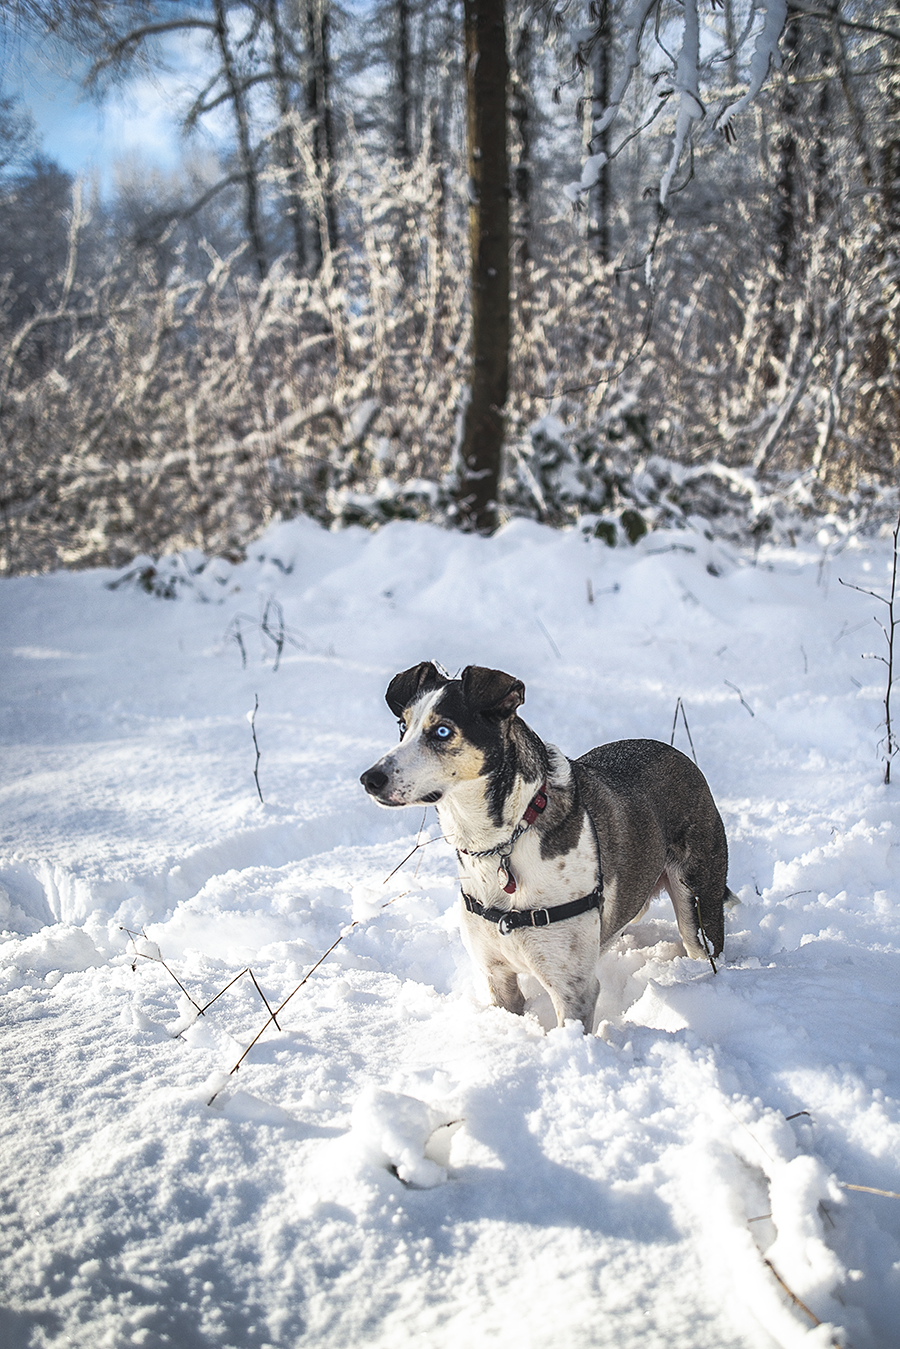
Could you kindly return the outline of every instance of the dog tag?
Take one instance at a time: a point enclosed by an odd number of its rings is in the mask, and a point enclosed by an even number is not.
[[[502,864],[498,869],[498,882],[505,893],[511,894],[515,892],[517,888],[516,881],[511,871],[507,865]]]

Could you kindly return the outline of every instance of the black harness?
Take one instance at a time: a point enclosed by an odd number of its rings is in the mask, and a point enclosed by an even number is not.
[[[602,909],[602,888],[597,888],[588,895],[553,907],[528,910],[507,910],[494,907],[486,907],[465,892],[461,892],[466,909],[471,913],[497,924],[501,935],[507,935],[514,930],[526,927],[542,928],[554,923],[578,916],[593,909]]]

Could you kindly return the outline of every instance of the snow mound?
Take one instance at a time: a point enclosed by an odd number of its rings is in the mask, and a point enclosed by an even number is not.
[[[0,1078],[1,1341],[14,1349],[139,1345],[221,1349],[407,1349],[559,1349],[895,1349],[900,1312],[900,1132],[900,924],[897,785],[883,786],[884,667],[873,660],[875,603],[849,586],[882,593],[890,582],[890,542],[844,530],[792,536],[781,517],[748,546],[709,539],[696,515],[708,495],[748,485],[684,473],[679,482],[646,464],[646,508],[679,499],[680,528],[627,532],[624,514],[563,532],[520,518],[487,540],[409,521],[331,534],[303,519],[274,525],[241,562],[139,559],[127,569],[0,580],[0,986],[5,1068]],[[425,658],[506,669],[525,682],[527,722],[573,758],[603,741],[650,736],[696,755],[724,817],[734,892],[719,970],[685,957],[670,904],[662,897],[600,957],[597,1035],[555,1025],[547,993],[525,980],[523,1018],[492,1008],[459,939],[456,858],[428,812],[377,810],[357,780],[397,735],[383,695],[391,675]],[[549,420],[540,484],[559,469]]]
[[[394,1172],[404,1184],[421,1189],[428,1189],[446,1182],[450,1143],[453,1133],[464,1121],[453,1117],[453,1111],[442,1110],[410,1096],[372,1086],[365,1090],[354,1104],[351,1119],[351,1137],[355,1154],[367,1165],[385,1167]]]

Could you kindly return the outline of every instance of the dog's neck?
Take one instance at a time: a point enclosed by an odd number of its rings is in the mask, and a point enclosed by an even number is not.
[[[488,775],[457,784],[436,807],[445,837],[459,850],[472,852],[490,849],[509,839],[522,819],[529,804],[551,771],[550,747],[546,746],[524,722],[515,716],[511,722],[501,762]]]

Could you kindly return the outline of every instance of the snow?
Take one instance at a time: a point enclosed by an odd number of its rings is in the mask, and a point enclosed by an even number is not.
[[[0,1134],[3,1197],[1,1342],[10,1349],[117,1346],[511,1346],[532,1349],[892,1348],[900,1318],[900,1200],[844,1187],[900,1191],[900,918],[897,903],[897,788],[882,785],[884,677],[875,602],[838,582],[884,589],[891,543],[846,533],[745,553],[694,532],[652,532],[631,548],[515,520],[488,541],[409,522],[329,534],[303,519],[271,529],[240,566],[194,556],[122,569],[6,579],[2,583],[0,910],[4,1042]],[[524,1019],[490,1007],[457,935],[455,861],[430,812],[378,810],[356,781],[397,734],[382,696],[391,675],[422,659],[499,666],[526,681],[526,720],[572,756],[612,738],[670,736],[678,697],[729,834],[734,906],[719,972],[683,956],[670,905],[659,901],[602,956],[598,1034],[554,1027],[548,997],[532,985]],[[280,1011],[235,1072],[230,1071],[269,1018],[261,995]],[[259,786],[248,716],[258,697]],[[674,743],[690,752],[681,719]]]

